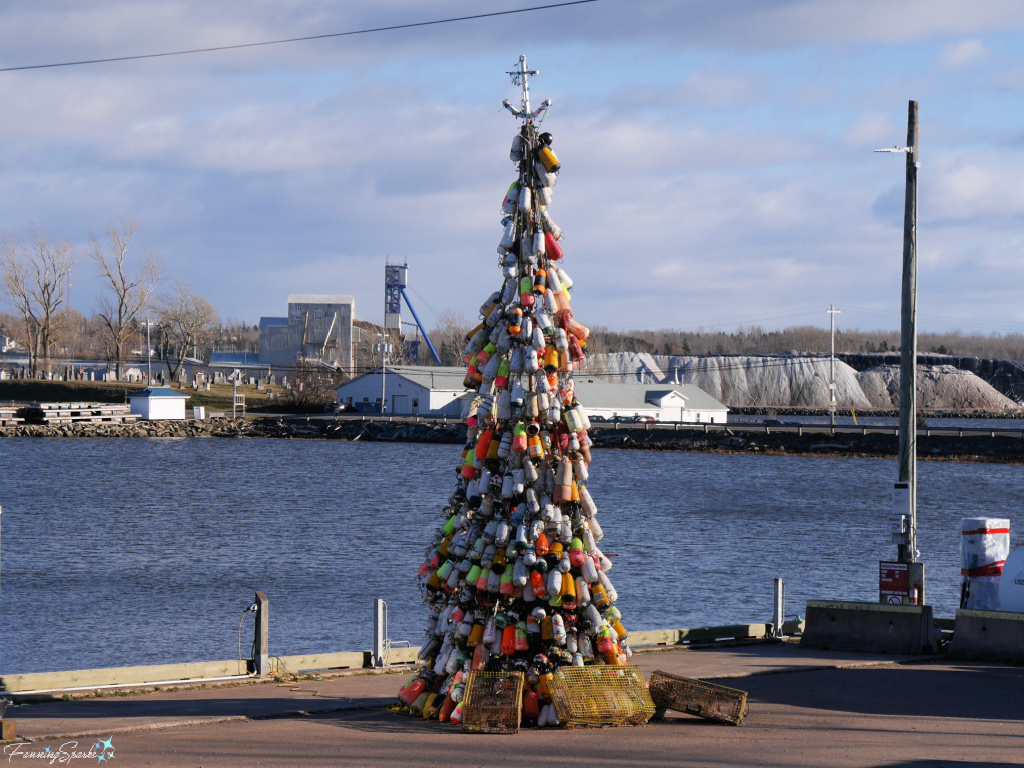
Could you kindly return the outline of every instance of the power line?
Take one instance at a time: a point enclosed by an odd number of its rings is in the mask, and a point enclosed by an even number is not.
[[[596,2],[598,0],[568,0],[568,1],[524,8],[492,12],[420,22],[416,22],[356,30],[275,40],[165,52],[43,64],[27,65],[0,68],[0,72],[10,72],[117,62],[166,57],[249,48],[317,40],[390,31],[509,15]]]

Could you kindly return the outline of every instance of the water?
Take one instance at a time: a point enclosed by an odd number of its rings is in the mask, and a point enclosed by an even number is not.
[[[3,530],[0,670],[6,673],[238,658],[238,623],[257,589],[270,598],[270,653],[278,655],[365,649],[371,645],[372,598],[383,597],[390,606],[390,638],[420,643],[424,614],[413,578],[453,484],[459,446],[274,440],[8,439],[0,441],[5,480],[0,490]],[[877,561],[895,555],[885,527],[896,462],[885,460],[726,455],[595,450],[590,485],[606,535],[603,550],[617,555],[612,573],[627,629],[673,628],[771,620],[773,576],[786,579],[788,613],[802,613],[806,599],[877,600]],[[942,616],[952,616],[958,601],[958,530],[961,516],[1014,516],[1021,503],[1024,467],[923,461],[919,466],[919,544],[927,564],[928,600]],[[243,623],[242,654],[249,655],[252,614]]]

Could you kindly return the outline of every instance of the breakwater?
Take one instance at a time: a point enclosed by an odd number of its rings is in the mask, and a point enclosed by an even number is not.
[[[202,421],[192,420],[116,424],[22,425],[0,429],[1,437],[130,438],[201,438],[205,437],[334,440],[346,441],[457,444],[465,442],[466,428],[459,422],[396,417],[382,418],[267,417],[242,419],[216,418]],[[837,428],[834,432],[819,425],[787,423],[783,425],[751,424],[700,425],[644,424],[594,425],[589,434],[596,448],[719,453],[812,456],[891,457],[898,455],[898,435],[893,427]],[[1024,463],[1024,431],[941,429],[919,429],[918,456],[926,459],[1013,463]]]

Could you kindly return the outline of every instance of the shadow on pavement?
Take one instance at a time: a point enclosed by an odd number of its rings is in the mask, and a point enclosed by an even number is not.
[[[937,668],[929,663],[908,665],[860,668],[802,670],[786,674],[757,675],[739,679],[733,678],[719,679],[724,684],[748,691],[751,710],[760,702],[775,703],[791,707],[884,716],[969,718],[1000,720],[1024,720],[1024,709],[1020,705],[1021,688],[1024,683],[1024,669],[999,666],[971,665]]]

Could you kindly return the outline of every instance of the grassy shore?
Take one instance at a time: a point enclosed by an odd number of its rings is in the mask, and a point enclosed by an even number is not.
[[[7,380],[0,382],[0,402],[28,403],[33,402],[87,402],[120,403],[126,401],[127,396],[145,389],[145,385],[122,382]],[[212,384],[210,391],[171,387],[190,397],[186,407],[201,406],[211,411],[232,412],[233,387],[229,384]],[[237,391],[245,396],[247,411],[265,411],[269,401],[267,393],[252,386],[239,386]],[[279,387],[275,394],[280,395],[281,391]]]

